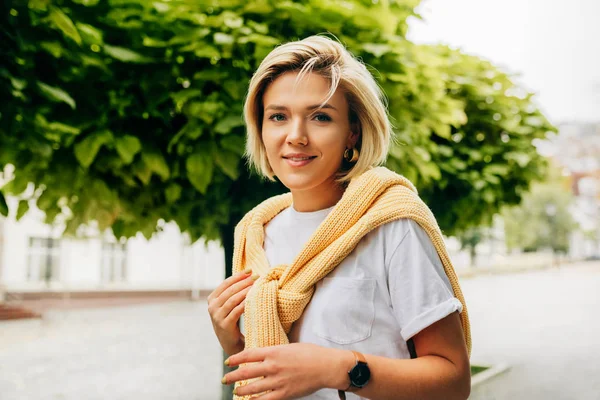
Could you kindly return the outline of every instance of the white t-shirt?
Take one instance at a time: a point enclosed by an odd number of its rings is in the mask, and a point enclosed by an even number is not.
[[[378,227],[365,236],[351,253],[326,277],[316,284],[314,295],[298,321],[294,323],[289,336],[291,342],[313,343],[325,347],[356,350],[363,353],[393,358],[410,358],[406,341],[425,328],[456,311],[462,312],[462,304],[455,297],[436,250],[425,231],[412,220],[400,219]],[[292,206],[282,211],[266,225],[264,248],[270,265],[290,264],[333,207],[315,212],[296,212]],[[332,389],[322,389],[303,399],[339,399],[337,391]],[[347,399],[361,399],[356,394],[347,393]]]

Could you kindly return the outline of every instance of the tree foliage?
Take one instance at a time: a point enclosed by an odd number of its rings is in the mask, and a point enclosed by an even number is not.
[[[244,137],[242,106],[249,79],[263,57],[279,43],[330,31],[369,66],[389,98],[389,110],[398,136],[387,165],[414,181],[448,235],[488,220],[504,203],[517,203],[531,181],[541,176],[545,166],[531,142],[553,128],[532,104],[531,95],[514,86],[509,76],[486,61],[443,46],[417,45],[406,40],[407,21],[420,1],[411,0],[373,2],[364,0],[341,1],[201,0],[15,0],[3,2],[0,79],[0,170],[9,163],[15,166],[14,179],[0,191],[0,213],[8,212],[2,193],[20,196],[20,211],[31,198],[47,215],[47,222],[65,221],[67,233],[75,233],[79,227],[96,220],[100,229],[111,228],[117,237],[129,237],[140,231],[148,237],[156,230],[158,220],[174,221],[194,238],[224,239],[241,215],[261,200],[285,189],[280,185],[267,183],[248,173],[243,159]],[[25,190],[31,181],[37,188],[33,193]]]
[[[569,209],[573,199],[568,183],[557,171],[552,171],[547,181],[533,184],[530,192],[525,195],[521,204],[507,209],[503,211],[506,243],[508,249],[518,249],[526,251],[535,251],[548,248],[552,249],[554,253],[565,253],[569,251],[570,235],[577,226]]]

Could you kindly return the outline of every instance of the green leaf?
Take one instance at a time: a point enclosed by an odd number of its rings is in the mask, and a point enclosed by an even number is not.
[[[101,209],[97,211],[95,215],[95,219],[98,223],[98,229],[102,232],[111,226],[114,220],[114,218],[113,214],[109,211],[104,209]]]
[[[51,122],[46,125],[47,129],[53,132],[63,133],[71,135],[77,135],[79,134],[81,130],[79,128],[58,122]]]
[[[174,183],[171,183],[165,190],[165,196],[168,203],[171,204],[177,201],[181,196],[182,191],[182,187],[178,184]]]
[[[238,166],[240,159],[238,155],[232,152],[225,150],[221,150],[214,154],[215,158],[215,162],[223,172],[233,180],[237,180],[239,177],[239,173]]]
[[[152,170],[146,165],[142,157],[137,162],[133,164],[132,171],[137,178],[145,185],[149,185],[152,174]]]
[[[220,56],[220,52],[214,46],[206,45],[199,48],[194,51],[195,56],[199,58],[209,58],[218,57]]]
[[[41,48],[56,58],[61,58],[64,53],[64,49],[59,42],[55,41],[51,42],[41,42],[39,45]]]
[[[168,144],[167,148],[167,152],[171,153],[174,145],[178,143],[180,139],[184,136],[192,140],[196,140],[202,135],[203,131],[201,127],[195,119],[190,119],[171,139]]]
[[[72,97],[66,92],[60,88],[51,86],[41,82],[37,82],[38,87],[42,93],[49,99],[58,102],[64,102],[68,104],[72,109],[76,109],[76,104]]]
[[[507,165],[496,164],[492,164],[485,167],[484,170],[485,173],[490,174],[502,176],[508,175],[510,171],[510,167]]]
[[[0,215],[7,217],[9,212],[8,205],[5,198],[3,193],[0,190]]]
[[[371,43],[364,43],[362,46],[363,49],[368,52],[374,55],[375,57],[379,58],[386,53],[392,51],[391,47],[387,44]]]
[[[197,89],[185,89],[187,90],[182,90],[175,93],[171,93],[170,95],[173,100],[179,109],[191,98],[198,97],[202,96],[203,92]]]
[[[213,122],[217,113],[221,110],[222,103],[212,101],[200,102],[193,101],[188,103],[185,108],[185,114],[191,117],[196,117],[200,119],[209,124]]]
[[[223,45],[229,45],[234,43],[234,39],[233,36],[223,33],[219,32],[214,34],[214,40],[216,44]]]
[[[186,168],[189,181],[200,193],[205,194],[213,176],[213,161],[207,151],[202,149],[200,149],[186,159]]]
[[[90,6],[94,6],[98,4],[100,0],[72,0],[76,3],[81,4],[88,7]]]
[[[55,193],[53,193],[51,189],[46,188],[38,198],[36,202],[36,204],[39,209],[44,211],[49,209],[53,206],[54,206],[58,198],[57,198]]]
[[[504,158],[508,160],[513,160],[522,168],[526,167],[529,162],[530,162],[531,158],[529,154],[521,152],[509,152],[505,154],[504,153]]]
[[[41,11],[47,11],[48,7],[48,4],[50,0],[29,0],[28,4],[27,5],[30,10]]]
[[[25,175],[21,173],[17,173],[12,180],[5,185],[3,189],[6,193],[14,195],[18,195],[24,192],[27,188],[29,183],[29,179]]]
[[[148,150],[144,150],[142,154],[142,158],[144,162],[150,170],[160,176],[163,181],[167,180],[170,175],[170,170],[165,159],[160,151],[153,149]]]
[[[136,154],[141,150],[142,146],[140,141],[136,136],[126,135],[121,137],[116,138],[116,149],[119,155],[125,164],[130,164],[133,160]]]
[[[83,167],[88,168],[92,163],[101,147],[113,141],[113,133],[107,130],[100,131],[97,131],[87,136],[80,142],[74,146],[74,150],[76,158]]]
[[[93,44],[102,45],[103,43],[103,33],[98,29],[90,25],[83,23],[77,22],[76,25],[77,28],[80,32],[83,37],[83,41],[89,44]]]
[[[250,42],[255,43],[258,45],[265,47],[273,47],[281,43],[281,40],[270,36],[259,34],[254,33],[247,36],[239,38],[237,43],[244,44]]]
[[[229,135],[222,138],[220,142],[220,146],[225,149],[233,152],[241,156],[245,153],[245,139],[243,136],[233,135]]]
[[[52,6],[48,17],[54,24],[64,35],[70,38],[78,44],[81,45],[82,41],[79,33],[73,23],[71,19],[58,8]]]
[[[418,157],[427,163],[431,160],[431,156],[429,152],[425,149],[421,147],[416,146],[411,149],[418,155]]]
[[[29,204],[28,200],[20,200],[19,203],[16,218],[17,222],[18,221],[26,214],[29,209]]]
[[[144,56],[134,51],[121,47],[105,45],[103,47],[105,53],[113,58],[123,62],[138,63],[150,63],[154,61],[153,59]]]
[[[219,120],[214,129],[215,132],[222,134],[227,134],[234,128],[239,126],[243,126],[244,123],[240,115],[229,115]]]

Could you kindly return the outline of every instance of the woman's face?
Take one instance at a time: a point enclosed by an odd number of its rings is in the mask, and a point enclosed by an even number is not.
[[[287,72],[275,79],[268,87],[263,96],[263,106],[262,137],[269,163],[275,174],[287,188],[293,191],[302,191],[333,184],[335,174],[339,171],[345,149],[353,147],[357,139],[357,135],[352,133],[349,118],[348,102],[339,88],[322,108],[318,108],[326,98],[330,88],[328,80],[316,73],[309,73],[295,87],[297,72]]]

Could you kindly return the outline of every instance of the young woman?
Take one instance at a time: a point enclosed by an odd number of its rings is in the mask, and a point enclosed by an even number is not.
[[[223,376],[223,384],[235,384],[234,398],[285,399],[466,399],[470,392],[470,334],[466,307],[435,218],[419,198],[413,185],[401,176],[379,165],[385,160],[392,132],[381,92],[368,70],[338,42],[318,35],[278,47],[265,58],[252,78],[245,106],[248,160],[271,181],[276,176],[291,192],[267,200],[248,213],[235,229],[234,273],[208,296],[209,311],[215,331],[225,352],[230,355],[226,365],[242,367]],[[237,325],[243,313],[244,333]]]

